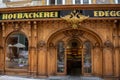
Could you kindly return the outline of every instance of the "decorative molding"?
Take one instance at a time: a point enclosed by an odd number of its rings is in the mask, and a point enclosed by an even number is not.
[[[22,28],[22,23],[20,22],[15,22],[14,21],[13,26],[14,31],[20,31]]]
[[[19,12],[17,11],[22,12],[24,12],[29,11],[27,12],[31,11],[42,10],[40,11],[54,10],[63,10],[72,9],[70,10],[78,9],[82,10],[87,9],[97,10],[96,9],[104,10],[108,9],[113,10],[120,10],[120,5],[118,4],[101,4],[103,5],[97,4],[92,4],[90,5],[59,5],[52,7],[54,6],[32,6],[24,7],[10,8],[2,8],[1,7],[0,12],[9,12],[7,11],[12,12]]]
[[[69,24],[70,22],[70,24],[73,29],[77,29],[79,26],[79,24],[88,18],[89,18],[89,16],[85,16],[81,14],[75,10],[74,11],[67,15],[63,17],[61,17],[62,19],[67,21]]]
[[[3,35],[1,36],[5,37],[5,24],[6,23],[2,22],[2,29]]]
[[[83,35],[85,32],[81,30],[73,29],[71,30],[67,30],[63,32],[64,35],[68,37],[74,37],[83,36]]]
[[[54,48],[55,47],[54,43],[50,42],[49,45],[50,48]]]

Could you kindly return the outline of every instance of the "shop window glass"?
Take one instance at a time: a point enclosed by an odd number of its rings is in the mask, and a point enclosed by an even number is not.
[[[118,4],[120,4],[120,0],[118,0]]]
[[[13,34],[8,37],[7,43],[7,47],[6,60],[6,68],[17,69],[27,69],[28,65],[28,41],[25,35],[18,33],[14,34]]]
[[[88,41],[84,43],[84,73],[91,73],[92,70],[90,69],[92,69],[91,64],[91,43]]]
[[[83,0],[83,4],[89,4],[89,0]]]
[[[64,59],[65,59],[64,48],[64,44],[61,40],[59,43],[58,41],[57,50],[57,72],[62,73],[60,72],[64,72],[65,68],[65,64]]]
[[[42,0],[32,0],[32,5],[37,6],[38,5],[42,5]]]
[[[57,0],[57,4],[62,4],[62,0]]]
[[[49,0],[49,2],[51,5],[55,5],[55,0]]]
[[[80,4],[81,2],[81,0],[75,0],[75,4]]]

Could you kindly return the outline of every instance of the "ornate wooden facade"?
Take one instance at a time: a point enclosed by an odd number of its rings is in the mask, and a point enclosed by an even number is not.
[[[79,45],[78,49],[76,50],[80,50],[81,58],[80,57],[81,61],[80,64],[82,65],[81,67],[80,74],[82,75],[89,76],[112,77],[116,78],[120,78],[120,18],[101,18],[103,19],[97,18],[89,18],[80,24],[78,29],[74,29],[70,27],[69,23],[68,23],[60,18],[52,18],[48,19],[37,19],[11,20],[1,20],[0,23],[0,42],[0,73],[3,74],[18,74],[22,75],[39,76],[44,76],[63,75],[67,75],[67,68],[70,68],[66,66],[68,65],[67,58],[68,54],[67,51],[69,43],[72,40],[77,40]],[[28,67],[25,69],[16,69],[6,68],[6,64],[7,46],[8,39],[10,35],[11,35],[15,33],[20,33],[25,35],[28,41]],[[84,5],[78,6],[76,5],[72,6],[68,5],[64,6],[47,6],[35,7],[15,8],[10,8],[0,9],[0,13],[15,12],[23,12],[44,11],[65,10],[72,10],[76,9],[83,10],[120,10],[120,5],[96,5],[92,4],[94,5]],[[91,59],[91,69],[90,73],[85,72],[84,65],[84,51],[85,53],[84,47],[84,43],[87,41],[91,42]],[[59,53],[57,46],[60,41],[64,42],[64,60],[63,58],[64,64],[64,69],[61,73],[57,70],[58,66],[57,67],[58,55],[58,51]]]

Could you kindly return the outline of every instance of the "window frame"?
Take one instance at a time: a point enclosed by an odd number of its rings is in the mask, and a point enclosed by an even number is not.
[[[93,2],[90,0],[88,0],[88,3],[83,3],[83,0],[81,0],[80,3],[81,4],[91,4]],[[72,4],[76,4],[75,1],[76,0],[73,0],[72,3]]]
[[[55,4],[50,4],[50,0],[47,0],[47,5],[64,5],[65,4],[65,0],[62,0],[62,4],[58,4],[57,1],[58,0],[55,0]]]

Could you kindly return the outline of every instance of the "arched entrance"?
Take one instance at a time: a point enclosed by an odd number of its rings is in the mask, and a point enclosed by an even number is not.
[[[6,74],[12,71],[12,72],[17,71],[17,72],[20,71],[18,72],[27,71],[28,67],[28,40],[26,36],[20,32],[15,32],[11,34],[10,34],[7,39],[6,42],[6,47],[5,62],[5,68]]]
[[[93,71],[93,61],[92,57],[93,51],[93,47],[96,43],[100,45],[101,45],[102,42],[98,35],[95,35],[97,34],[93,32],[86,29],[80,28],[82,29],[70,29],[62,30],[58,32],[57,32],[51,36],[48,40],[48,47],[50,55],[53,55],[56,54],[56,56],[51,56],[53,57],[50,56],[51,64],[52,62],[51,67],[53,67],[55,64],[56,68],[55,67],[56,74],[61,75],[61,74],[64,75],[91,75]],[[54,69],[52,69],[51,72],[52,75],[52,70],[54,71]],[[52,47],[50,46],[52,43]],[[50,70],[50,65],[49,68]]]
[[[67,69],[67,75],[78,75],[82,74],[82,44],[80,43],[83,43],[78,40],[74,38],[69,41],[68,42],[66,50],[66,54],[67,58],[66,56],[67,62],[66,60],[67,63],[67,67],[66,65]]]

